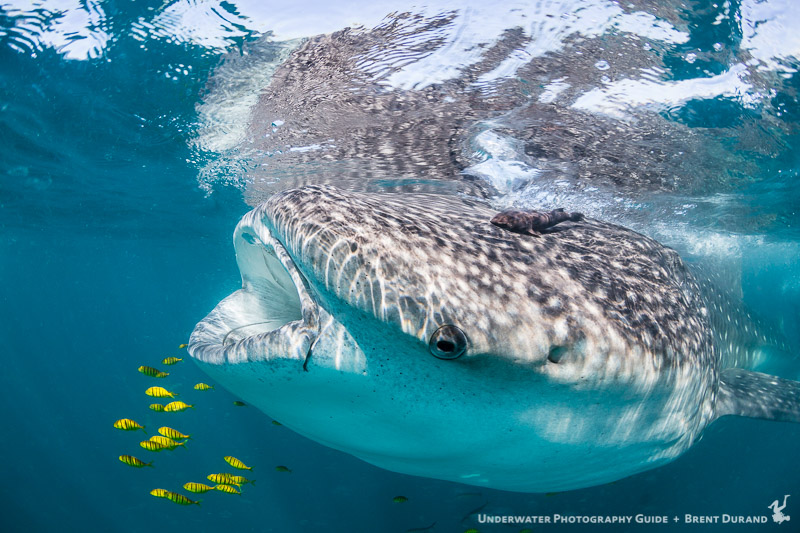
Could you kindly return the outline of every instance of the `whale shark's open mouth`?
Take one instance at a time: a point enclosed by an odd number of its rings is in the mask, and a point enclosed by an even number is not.
[[[305,360],[312,344],[319,333],[319,307],[309,292],[307,284],[284,247],[270,232],[265,224],[262,210],[256,209],[243,218],[234,232],[234,244],[237,260],[242,277],[242,288],[221,301],[207,317],[197,325],[190,339],[190,354],[198,360],[212,364],[239,363],[282,358]]]

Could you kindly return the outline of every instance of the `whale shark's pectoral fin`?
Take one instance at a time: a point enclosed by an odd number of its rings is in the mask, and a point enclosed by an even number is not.
[[[731,368],[722,371],[716,407],[716,417],[734,415],[780,421],[800,422],[800,382],[737,368]]]

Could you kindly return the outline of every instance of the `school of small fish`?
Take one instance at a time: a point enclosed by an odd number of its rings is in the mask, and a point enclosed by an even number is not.
[[[226,473],[217,473],[206,476],[214,485],[190,481],[182,485],[185,491],[196,494],[200,494],[212,491],[240,495],[244,484],[254,484],[256,480],[250,480],[243,476]],[[178,448],[184,448],[191,436],[171,427],[163,426],[157,429],[158,434],[138,443],[142,448],[150,452],[172,451]],[[151,386],[144,391],[146,395],[155,398],[166,398],[174,400],[166,404],[155,403],[148,405],[152,412],[166,413],[182,412],[195,406],[173,398],[179,394],[159,386]],[[200,505],[200,501],[195,501],[180,493],[160,488],[149,491],[152,496],[165,499],[184,506]],[[113,423],[114,428],[128,432],[141,430],[147,435],[146,427],[131,418],[122,418]],[[131,455],[124,454],[119,456],[120,462],[135,468],[149,467],[154,468],[153,461],[148,462]],[[171,374],[154,367],[143,365],[138,367],[138,372],[148,377],[163,379]],[[224,456],[223,460],[235,469],[252,471],[253,467],[247,465],[241,460],[233,456]],[[161,364],[172,366],[184,360],[178,357],[167,357],[162,359]],[[215,386],[204,383],[197,383],[193,388],[198,391],[213,391]],[[276,467],[278,471],[291,471],[285,467]],[[244,406],[243,402],[235,401],[233,405]],[[186,348],[187,344],[180,344],[179,349]]]
[[[241,496],[244,484],[254,485],[255,481],[242,476],[229,473],[213,473],[206,476],[211,485],[194,481],[187,481],[182,487],[186,492],[194,494],[204,494],[210,492],[219,492]],[[157,433],[139,443],[140,447],[149,452],[173,451],[178,448],[185,448],[192,436],[168,426],[162,426],[157,429]],[[165,404],[152,402],[148,407],[151,411],[159,413],[172,413],[181,412],[196,406],[174,399],[178,393],[159,386],[151,386],[144,391],[145,395],[160,399],[165,398],[173,400]],[[201,500],[194,500],[183,494],[161,488],[155,488],[150,491],[151,496],[164,499],[183,506],[200,505]],[[113,423],[114,428],[128,432],[140,430],[147,435],[146,427],[131,418],[122,418]],[[119,461],[131,467],[139,469],[146,467],[154,468],[154,461],[147,462],[130,454],[119,455]],[[162,371],[154,367],[143,365],[138,367],[138,372],[147,377],[161,379],[169,377],[170,373]],[[236,457],[229,455],[221,458],[231,467],[240,471],[245,470],[252,471],[253,467],[246,464]],[[162,364],[172,366],[182,362],[182,357],[166,357],[161,360]],[[214,391],[214,386],[202,382],[194,385],[193,389],[199,391]],[[276,473],[292,473],[291,469],[284,465],[274,466]],[[395,503],[404,503],[408,501],[407,497],[399,495],[391,499]],[[233,404],[240,407],[247,406],[244,402],[236,400]],[[272,425],[281,426],[278,421],[273,420]],[[470,529],[466,533],[474,533],[478,530]],[[185,348],[187,344],[180,344],[179,349]]]

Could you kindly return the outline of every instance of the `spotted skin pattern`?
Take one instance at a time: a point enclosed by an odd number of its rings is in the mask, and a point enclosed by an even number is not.
[[[587,219],[537,240],[505,231],[489,223],[495,213],[482,204],[430,195],[377,195],[345,193],[326,187],[309,187],[279,194],[261,207],[297,263],[313,271],[313,277],[341,299],[400,327],[407,333],[424,341],[443,323],[464,324],[474,348],[496,343],[499,331],[519,340],[525,353],[538,339],[543,349],[527,356],[540,362],[551,345],[592,344],[595,353],[608,354],[617,342],[632,354],[638,346],[641,359],[650,359],[652,366],[715,365],[707,314],[696,283],[676,252],[638,233],[613,224]],[[486,309],[503,309],[504,313],[485,314]],[[517,320],[524,314],[531,318],[523,322]]]

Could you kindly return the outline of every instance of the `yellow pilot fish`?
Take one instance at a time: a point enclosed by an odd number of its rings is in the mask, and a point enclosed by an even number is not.
[[[225,456],[224,459],[228,464],[235,468],[240,469],[251,470],[254,468],[246,466],[243,462],[236,458],[231,456]]]
[[[186,348],[189,345],[187,344],[181,344],[177,347],[180,349]]]
[[[234,484],[238,486],[249,483],[254,485],[255,480],[249,480],[242,476],[228,475],[228,479],[232,482],[226,484]]]
[[[193,504],[200,505],[200,501],[194,501],[181,494],[173,492],[167,491],[165,497],[171,501],[178,504],[183,505],[189,505]]]
[[[173,365],[183,360],[182,358],[172,357],[168,357],[162,360],[162,364],[169,365]]]
[[[197,383],[194,387],[195,390],[210,390],[214,389],[214,387],[204,383]]]
[[[148,396],[159,398],[167,398],[165,397],[174,398],[178,394],[171,392],[161,387],[155,386],[147,389],[145,392]]]
[[[145,428],[136,422],[130,419],[125,418],[118,420],[114,423],[114,427],[126,431],[132,431],[140,429],[146,433]]]
[[[153,490],[149,493],[155,497],[166,498],[167,492],[169,492],[164,489],[158,488]]]
[[[235,485],[239,486],[239,483],[237,483],[233,480],[234,476],[230,474],[226,473],[220,473],[216,474],[211,474],[207,476],[207,479],[213,482],[218,484]]]
[[[179,412],[185,410],[189,408],[194,408],[194,406],[185,403],[181,401],[174,401],[167,404],[164,408],[164,412]]]
[[[146,463],[135,457],[128,455],[120,455],[119,458],[120,461],[128,465],[133,467],[140,468],[147,466],[152,467],[152,462]]]
[[[241,492],[235,487],[230,485],[224,484],[219,484],[214,487],[214,489],[230,494],[241,494]]]
[[[156,412],[162,412],[165,410],[164,405],[156,403],[149,405],[150,409]]]
[[[188,482],[183,485],[183,488],[186,490],[195,493],[204,493],[214,489],[215,488],[201,483],[192,482]]]
[[[150,377],[154,377],[161,378],[168,376],[169,374],[161,371],[155,368],[147,366],[140,366],[138,369],[139,372]]]
[[[158,442],[154,441],[147,440],[149,441],[144,441],[140,442],[140,446],[145,449],[149,451],[155,452],[159,452],[169,448]]]
[[[172,428],[166,427],[160,427],[158,430],[159,434],[160,434],[171,439],[188,439],[192,436],[186,435]]]
[[[170,450],[174,450],[178,446],[184,446],[185,444],[181,442],[181,443],[175,441],[167,437],[161,436],[154,436],[150,438],[151,443],[152,441],[161,445],[165,448]]]

